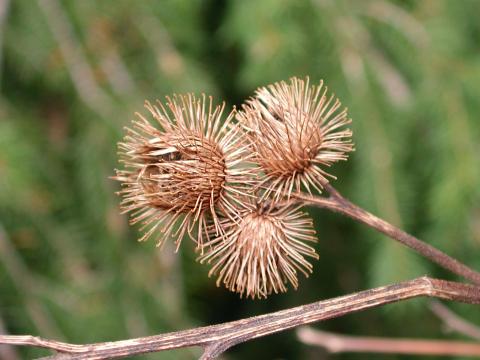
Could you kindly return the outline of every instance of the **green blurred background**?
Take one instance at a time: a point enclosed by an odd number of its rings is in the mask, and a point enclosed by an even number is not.
[[[15,334],[28,333],[78,343],[97,342],[155,334],[252,316],[426,274],[449,279],[453,277],[377,233],[338,215],[311,209],[320,238],[317,248],[321,256],[310,279],[301,279],[300,289],[259,301],[241,300],[207,278],[207,268],[196,263],[192,243],[186,241],[177,255],[171,245],[158,252],[153,241],[137,244],[138,233],[119,212],[118,184],[109,179],[116,165],[116,144],[135,111],[143,111],[143,103],[176,92],[204,92],[237,107],[259,86],[296,76],[308,75],[316,82],[323,79],[349,109],[357,149],[348,162],[334,165],[335,185],[353,201],[480,270],[480,28],[480,1],[425,1],[289,0],[121,1],[0,0],[0,331]],[[351,335],[429,338],[463,338],[444,331],[441,321],[428,310],[428,300],[419,299],[314,325],[320,328]],[[396,359],[400,356],[346,354],[333,356],[297,341],[294,330],[242,344],[225,353],[223,359]],[[155,359],[196,359],[201,350],[190,348],[136,358]],[[45,350],[2,348],[3,358],[20,359],[49,354]],[[479,307],[450,304],[461,315],[480,325]]]

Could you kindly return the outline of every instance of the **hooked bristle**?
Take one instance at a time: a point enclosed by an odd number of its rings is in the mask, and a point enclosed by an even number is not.
[[[226,219],[221,223],[225,234],[224,238],[217,237],[205,246],[210,248],[207,253],[199,258],[200,262],[205,262],[213,264],[209,275],[217,275],[217,286],[223,283],[226,288],[248,298],[265,298],[272,293],[286,292],[288,283],[296,289],[298,285],[297,273],[300,272],[307,276],[312,272],[312,265],[307,261],[306,257],[318,259],[318,256],[313,248],[304,242],[317,242],[311,219],[295,207],[288,206],[277,208],[260,208],[243,211],[241,221],[236,223]]]
[[[320,192],[329,179],[335,177],[325,170],[334,163],[348,158],[348,153],[354,149],[351,139],[352,131],[344,128],[352,121],[348,118],[346,109],[342,109],[340,101],[333,95],[327,95],[327,89],[322,82],[317,86],[309,84],[309,79],[303,80],[293,77],[288,84],[284,81],[257,89],[255,97],[248,100],[237,117],[251,137],[257,155],[254,160],[258,163],[264,175],[258,187],[265,190],[263,197],[271,195],[277,200],[284,196],[288,198],[293,194],[304,190],[311,194],[311,187]]]
[[[133,127],[128,129],[123,142],[119,143],[120,154],[124,169],[116,171],[116,180],[122,182],[123,189],[120,193],[123,197],[121,208],[123,212],[131,212],[131,224],[140,223],[144,234],[139,240],[146,240],[156,232],[159,245],[168,237],[174,237],[178,248],[184,235],[187,234],[196,242],[198,247],[202,248],[206,224],[213,222],[219,236],[221,229],[218,220],[218,214],[232,218],[238,217],[238,210],[246,207],[240,199],[249,193],[255,168],[243,165],[252,155],[249,151],[250,144],[238,125],[231,123],[234,116],[233,110],[225,119],[223,115],[224,105],[213,106],[212,97],[207,100],[205,96],[199,99],[192,94],[167,97],[166,105],[158,101],[156,106],[146,102],[146,107],[159,126],[155,126],[141,114],[137,114],[137,119],[133,121]],[[195,228],[197,233],[195,238],[193,232]]]

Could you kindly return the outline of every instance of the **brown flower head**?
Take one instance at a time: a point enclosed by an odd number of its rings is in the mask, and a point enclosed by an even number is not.
[[[303,188],[310,193],[311,186],[321,193],[322,185],[328,182],[328,178],[336,178],[325,170],[335,162],[347,159],[347,153],[353,150],[350,130],[343,127],[352,121],[347,117],[347,109],[341,109],[341,103],[334,95],[327,95],[327,89],[322,82],[317,86],[309,84],[309,79],[303,80],[293,77],[289,83],[281,82],[258,89],[254,97],[248,100],[237,117],[250,134],[256,153],[255,161],[259,164],[265,176],[258,187],[265,188],[264,197],[273,194],[275,200],[285,195],[289,198],[293,192],[298,192]]]
[[[304,257],[319,258],[313,248],[303,242],[317,242],[312,225],[312,220],[305,214],[299,211],[299,207],[282,206],[277,208],[260,208],[242,211],[242,220],[237,223],[225,218],[221,223],[225,230],[225,238],[217,237],[205,246],[208,250],[205,255],[200,257],[200,262],[213,263],[209,275],[217,275],[217,287],[222,283],[230,290],[248,298],[264,298],[273,292],[286,292],[288,281],[296,290],[298,286],[297,271],[301,272],[307,277],[312,271],[312,266]]]
[[[239,198],[244,198],[247,194],[251,176],[254,169],[250,166],[244,166],[243,162],[253,155],[248,150],[249,145],[239,126],[232,123],[234,110],[224,119],[223,115],[225,104],[214,107],[211,98],[197,98],[192,94],[168,97],[165,105],[158,101],[156,106],[146,102],[146,107],[159,127],[154,126],[143,116],[138,113],[132,129],[127,129],[127,134],[119,146],[120,161],[124,163],[124,170],[116,170],[116,180],[122,182],[123,188],[119,193],[124,197],[121,206],[123,212],[131,212],[131,224],[140,223],[145,233],[139,240],[145,240],[158,230],[158,244],[170,236],[176,238],[177,250],[186,232],[201,248],[206,223],[212,220],[215,235],[221,235],[217,211],[226,216],[233,219],[238,216],[238,210],[248,206]],[[197,238],[193,238],[192,232],[198,225]]]

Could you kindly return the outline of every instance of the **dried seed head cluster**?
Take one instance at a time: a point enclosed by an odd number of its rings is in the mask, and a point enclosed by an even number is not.
[[[298,285],[297,272],[301,272],[307,277],[312,271],[312,266],[304,257],[319,258],[314,249],[304,242],[317,242],[312,221],[307,215],[299,211],[298,207],[284,206],[279,208],[269,209],[262,209],[258,207],[252,211],[247,210],[243,212],[241,221],[237,223],[226,218],[222,223],[226,234],[225,238],[218,237],[206,245],[210,248],[205,255],[201,257],[201,262],[213,263],[209,275],[217,275],[217,287],[222,283],[231,291],[253,298],[264,298],[273,292],[286,292],[288,282],[296,289]]]
[[[292,194],[305,190],[311,194],[311,188],[320,191],[332,176],[325,170],[335,162],[347,159],[348,152],[352,151],[351,131],[344,128],[350,121],[340,103],[333,95],[327,95],[327,88],[322,84],[310,86],[308,79],[291,78],[290,83],[282,82],[258,89],[253,97],[244,104],[234,124],[235,110],[224,116],[225,105],[214,106],[211,98],[197,98],[192,94],[167,97],[166,103],[145,104],[154,122],[139,114],[118,149],[124,168],[117,171],[114,178],[122,183],[122,212],[131,212],[131,224],[140,223],[144,234],[140,240],[145,240],[155,234],[160,246],[169,236],[174,238],[178,248],[184,235],[188,234],[196,243],[200,262],[212,264],[210,275],[217,275],[217,283],[242,296],[253,298],[264,298],[273,293],[286,292],[288,284],[298,288],[298,271],[307,276],[313,271],[307,258],[319,258],[313,248],[306,243],[317,241],[311,219],[298,208],[290,198]]]
[[[217,235],[221,232],[217,215],[217,210],[231,218],[238,216],[238,211],[245,207],[240,198],[248,195],[253,167],[241,167],[241,163],[252,155],[248,150],[249,144],[240,133],[240,128],[232,124],[233,112],[223,119],[224,105],[213,107],[212,99],[206,100],[204,95],[200,100],[191,95],[169,97],[165,106],[160,102],[155,106],[147,102],[146,107],[160,128],[154,126],[142,115],[138,114],[132,129],[127,129],[127,135],[119,145],[121,160],[125,165],[125,170],[117,170],[116,180],[121,181],[124,189],[120,192],[124,197],[122,204],[122,212],[132,212],[131,224],[140,223],[145,233],[140,240],[145,240],[158,230],[160,245],[162,240],[171,236],[176,238],[177,250],[183,237],[187,232],[193,239],[192,230],[198,226],[196,242],[200,248],[203,242],[204,230],[207,221],[212,221]]]
[[[350,123],[346,109],[341,109],[341,102],[332,95],[327,95],[327,89],[322,82],[317,86],[309,86],[309,79],[303,80],[292,78],[290,83],[282,82],[258,89],[255,96],[247,101],[238,117],[251,136],[253,146],[257,153],[256,160],[265,176],[258,186],[266,189],[264,198],[272,194],[275,200],[283,196],[291,197],[292,192],[300,192],[302,187],[310,193],[311,186],[321,193],[322,184],[328,183],[328,178],[335,178],[324,169],[341,160],[346,160],[348,151],[352,151],[351,130],[342,128]]]

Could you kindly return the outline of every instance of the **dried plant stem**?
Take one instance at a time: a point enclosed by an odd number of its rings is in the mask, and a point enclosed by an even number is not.
[[[5,31],[4,30],[4,26],[6,22],[10,6],[10,0],[0,0],[0,68],[2,67],[3,61],[3,43]],[[2,77],[1,79],[2,74],[0,74],[0,85],[1,83]]]
[[[455,341],[430,340],[408,339],[396,339],[376,337],[371,337],[349,336],[316,330],[306,327],[299,329],[297,333],[300,340],[306,344],[318,346],[324,348],[331,353],[351,352],[395,354],[424,355],[463,356],[480,356],[480,344],[471,342]]]
[[[458,315],[452,311],[446,306],[439,301],[436,300],[431,302],[430,307],[431,311],[440,319],[443,321],[444,325],[448,330],[455,331],[476,340],[480,340],[480,327],[462,318]]]
[[[6,346],[0,346],[0,359],[16,360],[20,359],[20,358],[16,350],[13,346],[9,345],[4,345]],[[6,332],[6,327],[0,312],[0,334],[5,334]]]
[[[76,36],[70,20],[64,10],[61,2],[57,0],[37,0],[38,4],[45,17],[46,21],[52,32],[58,44],[74,86],[83,102],[93,111],[104,118],[107,118],[113,111],[113,104],[109,96],[98,84],[95,78],[94,70],[89,63]]]
[[[480,287],[425,277],[421,277],[413,280],[359,292],[353,294],[313,303],[281,311],[222,324],[147,337],[113,342],[82,345],[78,345],[43,339],[29,335],[23,336],[16,336],[0,335],[0,344],[20,345],[40,347],[56,351],[60,353],[46,358],[50,360],[71,359],[111,359],[171,349],[195,346],[203,347],[204,351],[201,360],[213,359],[231,347],[235,345],[246,341],[314,322],[338,317],[348,314],[394,302],[422,296],[432,297],[474,304],[480,304]]]
[[[373,228],[419,253],[419,254],[446,269],[475,283],[480,285],[480,273],[463,264],[432,246],[409,234],[380,218],[372,214],[349,201],[330,185],[326,183],[325,187],[330,194],[329,198],[299,194],[295,196],[305,204],[328,209],[350,217]]]

